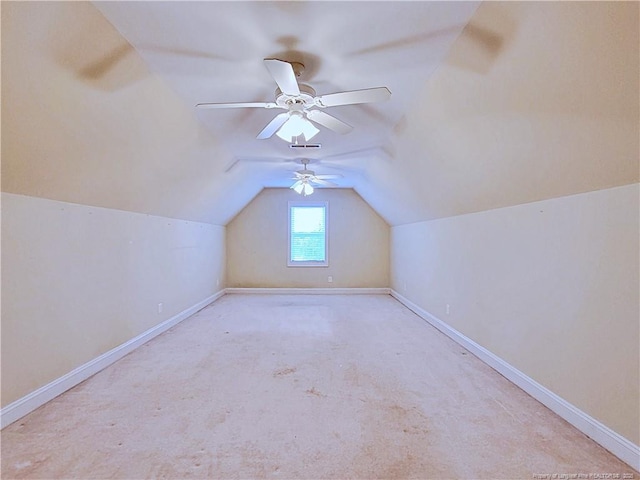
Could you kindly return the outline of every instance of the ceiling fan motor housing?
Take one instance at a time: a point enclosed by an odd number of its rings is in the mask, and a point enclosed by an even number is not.
[[[311,87],[304,84],[299,84],[300,95],[296,96],[288,95],[284,93],[278,88],[275,93],[276,101],[275,103],[279,106],[287,109],[297,104],[301,106],[300,110],[307,106],[311,106],[315,104],[316,91]]]

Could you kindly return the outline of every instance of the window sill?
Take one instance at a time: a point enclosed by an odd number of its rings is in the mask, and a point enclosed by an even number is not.
[[[286,267],[325,267],[325,268],[329,266],[327,262],[289,262]]]

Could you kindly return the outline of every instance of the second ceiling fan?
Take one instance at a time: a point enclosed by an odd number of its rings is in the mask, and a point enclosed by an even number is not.
[[[309,159],[300,159],[303,169],[295,172],[292,180],[297,180],[290,188],[303,196],[307,196],[313,193],[315,187],[321,186],[338,187],[338,185],[328,180],[342,178],[342,175],[337,174],[333,175],[316,175],[314,171],[308,169]]]
[[[229,108],[253,108],[282,109],[286,111],[275,116],[258,135],[257,139],[267,139],[276,134],[285,141],[295,142],[302,136],[306,142],[319,132],[314,123],[322,126],[340,134],[345,134],[351,131],[354,127],[323,111],[327,107],[378,102],[390,99],[391,93],[386,87],[379,87],[360,90],[340,92],[317,96],[315,90],[307,85],[298,83],[297,78],[304,69],[304,65],[296,62],[288,62],[276,59],[264,59],[264,64],[279,87],[275,93],[275,102],[213,103],[199,103],[195,107],[212,109]]]

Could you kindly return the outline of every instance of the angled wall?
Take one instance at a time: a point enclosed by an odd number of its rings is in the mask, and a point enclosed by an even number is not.
[[[142,58],[90,2],[3,2],[2,7],[2,191],[62,201],[221,225],[226,224],[261,188],[260,181],[242,176],[240,169],[224,172],[231,158],[214,133],[203,128],[196,117],[194,108],[176,95],[161,77],[149,70]]]
[[[389,287],[389,226],[351,189],[318,189],[310,197],[303,197],[289,189],[265,189],[227,225],[227,287]],[[329,201],[328,231],[329,235],[329,267],[287,267],[288,229],[288,201]],[[328,275],[333,277],[333,283],[327,283]]]
[[[365,179],[354,187],[392,226],[476,212],[625,185],[639,181],[640,123],[639,119],[640,37],[640,2],[482,2],[443,63],[428,80],[396,129],[395,151],[392,160],[370,162]]]

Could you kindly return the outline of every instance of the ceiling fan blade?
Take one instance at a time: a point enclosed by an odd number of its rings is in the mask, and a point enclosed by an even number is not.
[[[353,128],[353,127],[330,115],[322,111],[318,110],[309,110],[307,113],[307,118],[327,128],[340,134],[345,134],[350,132]]]
[[[202,103],[196,104],[196,108],[207,109],[239,108],[276,108],[279,106],[272,102],[246,102],[244,103]]]
[[[264,59],[264,63],[266,67],[282,92],[288,95],[295,96],[299,96],[300,92],[293,67],[290,63],[275,59]]]
[[[343,105],[378,102],[388,100],[392,93],[385,87],[377,87],[368,89],[342,92],[315,97],[316,104],[322,107],[327,107]]]
[[[324,180],[333,179],[343,178],[343,175],[337,174],[328,174],[324,175],[316,175],[315,178]]]
[[[320,185],[327,186],[338,187],[338,185],[332,182],[321,179],[317,178],[319,177],[315,177],[309,181],[312,183]]]
[[[264,139],[269,138],[290,118],[287,112],[280,114],[273,118],[269,124],[258,134],[257,139]]]

